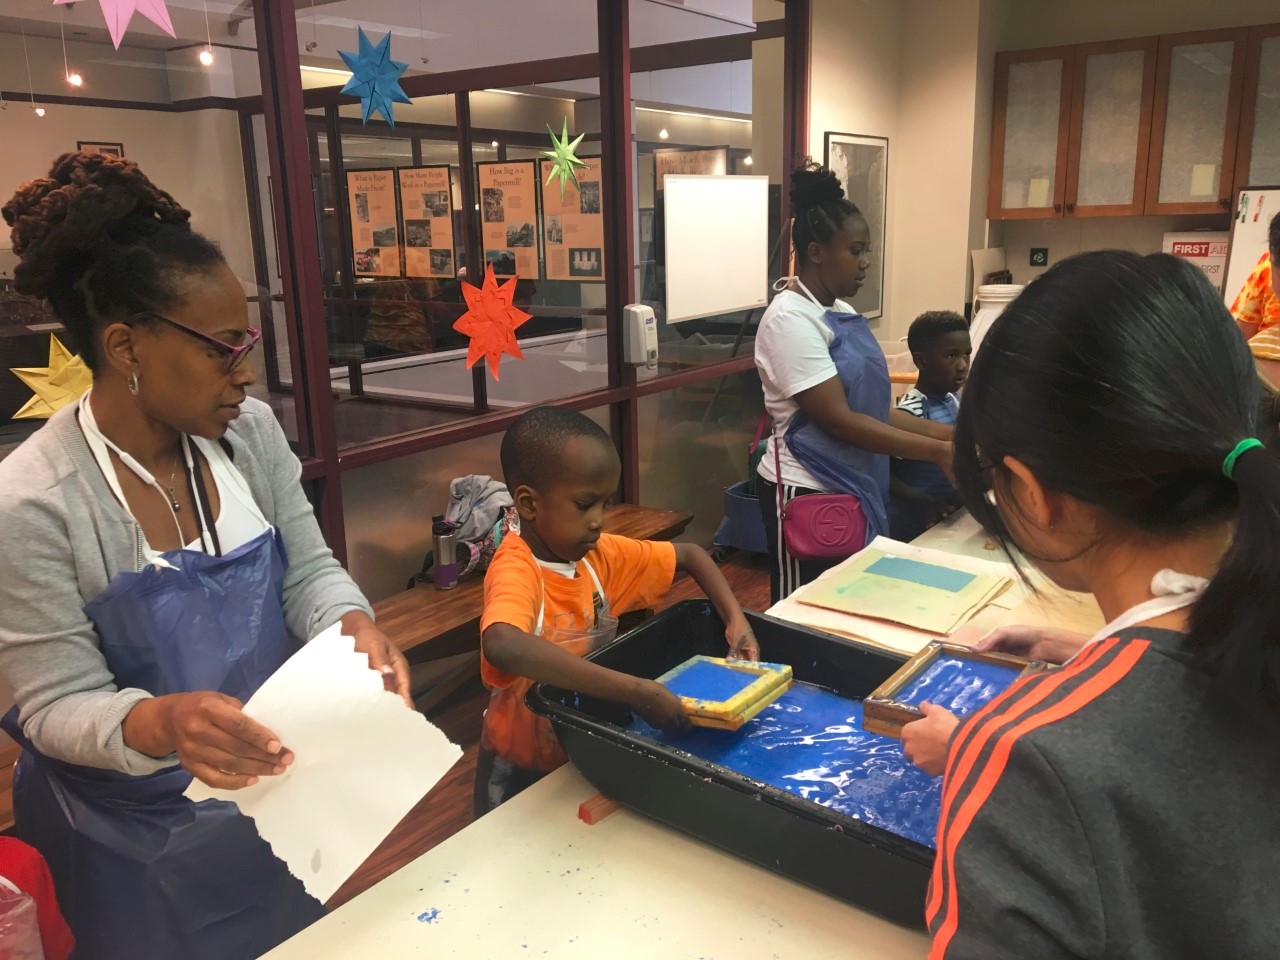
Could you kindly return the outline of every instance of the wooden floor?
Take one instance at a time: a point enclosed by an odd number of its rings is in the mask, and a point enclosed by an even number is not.
[[[329,901],[327,907],[332,910],[356,896],[467,826],[472,820],[472,802],[474,775],[482,715],[489,696],[476,682],[462,689],[432,713],[432,719],[465,753],[445,777],[404,819],[367,861]],[[745,609],[764,610],[769,606],[769,578],[767,560],[762,557],[736,552],[719,567]],[[685,576],[675,584],[657,608],[659,612],[680,601],[703,596],[702,590],[689,578]]]

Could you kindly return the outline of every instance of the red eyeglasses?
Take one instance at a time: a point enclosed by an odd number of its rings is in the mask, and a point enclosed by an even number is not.
[[[159,321],[185,333],[209,345],[225,355],[226,361],[225,372],[229,374],[239,367],[248,353],[258,344],[262,337],[261,331],[251,326],[246,327],[247,340],[238,346],[230,344],[157,313],[146,312],[133,315],[125,320],[126,325],[139,321],[150,320]]]

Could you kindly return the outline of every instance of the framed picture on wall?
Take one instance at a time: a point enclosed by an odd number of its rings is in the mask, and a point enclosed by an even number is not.
[[[81,152],[102,154],[117,157],[125,157],[124,150],[122,143],[91,142],[87,141],[77,141],[77,150]]]
[[[882,317],[884,302],[884,264],[887,196],[887,162],[888,138],[833,132],[825,132],[824,164],[835,173],[850,200],[857,205],[867,219],[871,234],[871,263],[865,283],[851,304],[870,320]]]

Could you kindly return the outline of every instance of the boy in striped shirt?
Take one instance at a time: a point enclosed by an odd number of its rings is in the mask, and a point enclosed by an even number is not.
[[[953,311],[931,311],[918,316],[908,332],[908,345],[919,373],[916,385],[898,401],[897,407],[911,415],[943,424],[954,425],[959,409],[958,391],[967,377],[972,350],[967,321]],[[943,471],[934,463],[895,459],[891,460],[891,536],[898,541],[909,542],[954,510],[958,503],[955,491]]]

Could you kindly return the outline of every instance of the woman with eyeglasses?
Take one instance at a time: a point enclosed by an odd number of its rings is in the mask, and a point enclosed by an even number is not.
[[[248,324],[244,291],[215,244],[189,228],[189,213],[126,159],[69,153],[57,159],[48,177],[23,185],[3,209],[20,262],[14,277],[19,292],[48,300],[95,377],[91,391],[56,415],[0,464],[0,675],[12,688],[17,706],[0,722],[23,748],[13,788],[18,833],[48,859],[81,955],[92,957],[255,958],[324,913],[232,804],[184,800],[191,778],[233,790],[285,772],[294,758],[287,743],[243,713],[241,704],[306,640],[338,621],[386,684],[409,703],[406,661],[374,623],[369,604],[326,546],[299,481],[301,469],[269,407],[246,396],[256,377],[248,356],[261,335]]]

